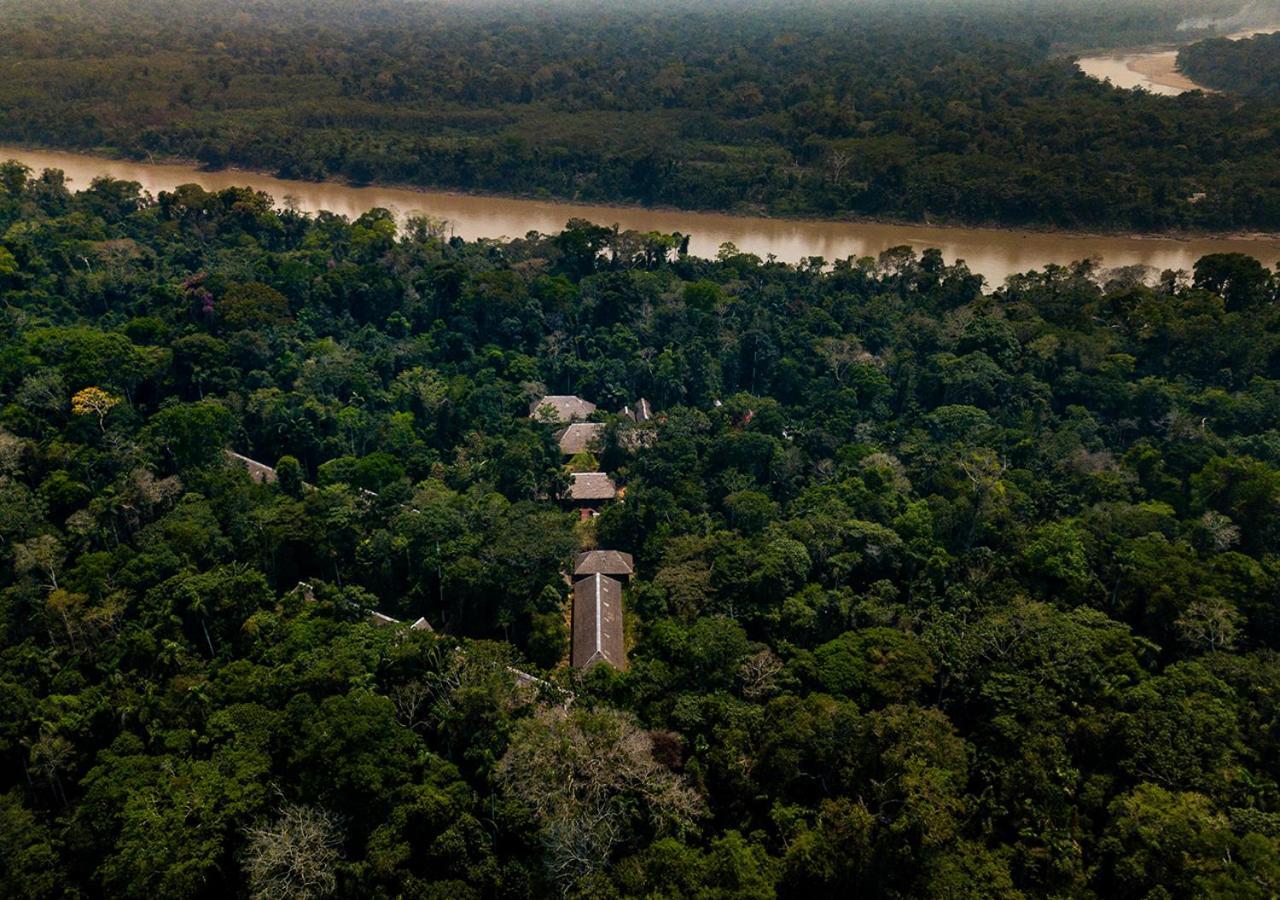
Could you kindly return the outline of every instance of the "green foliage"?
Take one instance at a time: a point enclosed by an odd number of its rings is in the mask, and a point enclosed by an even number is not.
[[[824,690],[848,696],[864,707],[878,706],[908,700],[923,692],[933,681],[933,666],[926,648],[911,634],[888,628],[871,628],[848,633],[816,648],[814,654],[816,678]]]
[[[294,456],[287,454],[280,457],[275,466],[278,481],[281,491],[291,497],[301,499],[304,484],[303,473],[299,460]]]
[[[1217,895],[1263,898],[1277,885],[1276,838],[1251,833],[1241,838],[1234,833],[1226,816],[1215,810],[1209,798],[1196,793],[1172,792],[1153,784],[1143,784],[1116,800],[1112,807],[1113,823],[1102,845],[1109,858],[1111,883],[1116,896],[1149,896],[1156,890],[1173,897]]]
[[[1277,79],[1280,54],[1280,37],[1273,33],[1261,33],[1245,39],[1212,38],[1181,48],[1177,58],[1178,68],[1198,83],[1214,89],[1249,97],[1274,97],[1278,88]]]
[[[136,159],[166,157],[269,171],[286,178],[395,183],[579,200],[839,218],[853,216],[1122,229],[1276,230],[1280,215],[1271,169],[1276,110],[1270,103],[1197,92],[1174,98],[1124,90],[1082,76],[1070,56],[1078,50],[1186,39],[1178,23],[1229,0],[1049,2],[901,3],[704,4],[694,8],[661,2],[603,10],[575,2],[547,8],[434,6],[388,0],[364,5],[271,0],[247,12],[184,0],[99,0],[90,10],[68,2],[8,2],[0,68],[31,73],[0,82],[0,138],[14,142],[112,151]],[[1274,39],[1259,37],[1236,49],[1218,40],[1184,50],[1182,63],[1212,86],[1273,95]],[[230,329],[274,325],[288,314],[276,296],[234,287],[210,311]],[[393,222],[382,214],[361,216],[341,245],[344,259],[361,265],[393,247]],[[574,279],[590,273],[610,229],[579,222],[556,239]],[[111,222],[136,209],[137,197],[107,182],[79,204]],[[635,235],[626,254],[639,262],[679,251],[681,235]],[[284,232],[246,196],[237,215],[263,243],[278,242]],[[718,304],[717,288],[699,273],[683,296],[689,308],[705,312]],[[959,306],[972,294],[971,279],[931,273],[948,306]],[[21,235],[4,237],[25,272],[44,252],[29,255]],[[239,270],[224,283],[247,286],[263,278],[262,270]],[[383,303],[371,292],[359,305],[380,323]],[[294,305],[301,295],[275,286]]]
[[[786,267],[727,250],[714,262],[666,253],[678,242],[575,222],[562,235],[451,243],[423,224],[400,236],[381,212],[356,221],[275,211],[260,195],[186,187],[151,200],[109,181],[72,195],[55,179],[0,166],[0,226],[21,267],[0,286],[0,892],[7,896],[539,896],[770,897],[1270,896],[1280,889],[1277,499],[1280,495],[1280,325],[1273,272],[1237,259],[1211,258],[1189,279],[1098,281],[1089,265],[1027,273],[984,295],[962,266],[900,248],[874,262]],[[584,541],[635,555],[625,595],[626,670],[565,668],[567,568]],[[567,480],[555,425],[526,418],[530,396],[572,391],[599,403],[607,432],[596,460],[626,491],[587,525],[555,501]],[[129,241],[148,267],[89,272],[77,259],[83,243]],[[654,400],[655,420],[638,427],[616,413],[640,395]],[[277,463],[274,484],[230,455]],[[244,300],[234,329],[222,300]],[[373,610],[405,624],[373,625]]]
[[[0,796],[0,888],[6,896],[18,898],[49,898],[59,896],[65,888],[59,867],[60,851],[49,828],[24,806],[17,791]]]
[[[158,411],[149,422],[146,434],[164,455],[172,466],[180,471],[191,468],[212,465],[220,461],[233,426],[232,414],[219,402],[209,400],[191,404],[172,405]]]

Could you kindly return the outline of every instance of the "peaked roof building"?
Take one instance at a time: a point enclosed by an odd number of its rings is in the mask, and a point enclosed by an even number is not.
[[[533,401],[530,405],[530,417],[536,417],[540,415],[550,415],[553,421],[566,424],[587,419],[597,408],[595,404],[574,395],[547,395]]]
[[[623,410],[623,414],[636,423],[643,423],[648,421],[653,418],[653,414],[651,405],[648,400],[642,397],[637,400],[633,406],[627,405]]]
[[[230,450],[225,450],[228,458],[242,465],[248,472],[251,479],[258,484],[273,484],[277,482],[277,473],[274,468]]]
[[[370,611],[367,616],[367,620],[370,624],[381,627],[407,624],[410,630],[424,630],[434,632],[432,627],[425,617],[420,617],[412,623],[405,623],[400,620],[377,611]]]
[[[598,472],[590,473],[572,473],[572,479],[567,498],[576,503],[587,503],[611,500],[617,496],[617,486],[606,473]]]
[[[626,670],[626,663],[623,628],[622,585],[617,579],[597,573],[575,582],[573,599],[571,662],[575,668],[588,668],[605,661],[619,670]]]
[[[632,555],[623,551],[609,550],[593,550],[577,555],[573,574],[575,579],[601,574],[615,578],[628,578],[634,574],[634,560]]]
[[[565,456],[571,456],[592,450],[596,441],[603,433],[605,427],[603,423],[580,422],[571,424],[560,433],[558,440],[561,451]]]

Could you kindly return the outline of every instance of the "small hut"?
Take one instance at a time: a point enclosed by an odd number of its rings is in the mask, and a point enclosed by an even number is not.
[[[570,507],[579,510],[584,517],[597,513],[602,505],[618,497],[618,489],[607,473],[593,472],[591,473],[573,473],[571,485],[564,499]]]

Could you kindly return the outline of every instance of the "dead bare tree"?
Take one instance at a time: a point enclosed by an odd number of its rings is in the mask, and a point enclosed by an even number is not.
[[[428,710],[437,693],[425,681],[411,681],[393,688],[391,698],[395,706],[397,723],[410,730],[416,730],[429,724]]]
[[[21,573],[38,574],[47,580],[41,585],[49,590],[58,590],[58,574],[66,557],[66,552],[61,542],[55,536],[45,534],[37,536],[14,546],[14,571]]]
[[[838,185],[841,181],[845,170],[851,160],[850,154],[841,150],[833,149],[830,154],[828,160],[831,172],[831,180]]]
[[[336,870],[341,842],[341,831],[337,818],[325,810],[310,806],[288,804],[283,806],[275,820],[247,829],[248,845],[243,859],[252,897],[264,900],[301,900],[326,896],[336,888]]]
[[[1182,641],[1196,650],[1210,653],[1233,648],[1244,616],[1230,603],[1220,597],[1194,600],[1178,618],[1175,623]]]
[[[625,714],[610,710],[570,710],[546,707],[520,723],[495,773],[503,792],[529,809],[538,821],[547,853],[547,865],[566,889],[581,878],[603,868],[637,816],[656,831],[680,833],[705,812],[704,800],[677,774],[654,759],[652,737]]]
[[[783,668],[782,660],[766,647],[743,662],[738,673],[738,677],[743,695],[748,699],[756,699],[772,695],[777,689],[777,677]]]

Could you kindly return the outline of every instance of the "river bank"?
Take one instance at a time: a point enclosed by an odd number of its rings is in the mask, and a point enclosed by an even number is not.
[[[69,150],[53,147],[0,142],[0,162],[24,154],[44,158],[67,158],[79,167],[82,160],[98,160],[105,166],[146,166],[150,170],[175,169],[192,174],[190,182],[207,187],[202,179],[230,180],[225,186],[267,183],[303,187],[329,185],[356,191],[377,190],[428,198],[461,198],[556,206],[568,209],[701,217],[710,216],[741,220],[966,231],[1005,234],[1049,235],[1072,239],[1120,239],[1140,241],[1184,241],[1207,240],[1276,242],[1280,247],[1280,232],[1249,231],[1175,230],[1159,232],[1066,228],[1037,224],[1013,225],[988,222],[968,222],[938,218],[926,221],[867,215],[829,216],[795,214],[774,216],[762,207],[757,211],[723,210],[620,202],[577,201],[552,195],[517,194],[479,189],[457,189],[422,186],[407,182],[361,183],[343,179],[308,180],[283,178],[267,170],[229,165],[211,169],[197,160],[174,157],[143,160],[129,158],[102,150]],[[278,201],[292,199],[292,192],[271,195]],[[612,224],[593,218],[599,224]],[[42,170],[31,164],[33,172]],[[302,211],[317,211],[298,207]]]
[[[960,259],[998,286],[1009,275],[1053,263],[1065,265],[1084,258],[1098,257],[1106,267],[1141,266],[1189,270],[1202,255],[1219,252],[1245,252],[1269,264],[1280,258],[1280,235],[1111,235],[982,227],[774,218],[529,199],[372,185],[287,181],[267,174],[237,170],[206,171],[193,165],[136,162],[82,153],[0,145],[0,160],[15,159],[37,171],[49,168],[63,169],[74,189],[84,188],[98,174],[137,182],[152,195],[188,182],[213,190],[245,185],[271,194],[279,203],[312,213],[325,210],[354,218],[375,207],[389,208],[402,217],[419,213],[449,222],[452,233],[467,239],[511,237],[534,231],[554,234],[571,218],[582,218],[626,229],[690,234],[690,253],[712,258],[723,243],[732,243],[743,251],[792,263],[817,255],[829,260],[876,255],[892,246],[937,247],[949,261]]]
[[[1110,82],[1116,87],[1124,89],[1142,88],[1156,94],[1175,96],[1193,90],[1216,93],[1213,89],[1199,84],[1179,71],[1177,61],[1180,45],[1165,45],[1115,50],[1079,58],[1076,63],[1080,70],[1091,77]],[[1240,40],[1275,30],[1271,27],[1239,31],[1225,36],[1228,40]]]

